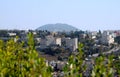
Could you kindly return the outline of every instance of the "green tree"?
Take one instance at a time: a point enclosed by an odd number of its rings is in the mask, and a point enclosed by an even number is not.
[[[95,64],[92,71],[92,77],[113,77],[115,72],[112,65],[113,60],[113,56],[108,56],[108,58],[102,55],[102,56],[96,58],[95,60]]]
[[[119,44],[120,44],[120,36],[118,36],[115,38],[115,42]]]
[[[51,73],[52,69],[48,66],[46,65],[45,60],[44,58],[39,58],[38,55],[37,51],[35,49],[34,44],[33,35],[34,34],[30,33],[28,35],[28,46],[26,47],[24,47],[24,42],[16,42],[12,39],[6,42],[2,42],[4,41],[0,40],[0,77],[40,77],[38,76],[47,77],[51,77]]]
[[[84,59],[84,54],[82,48],[83,48],[83,44],[79,44],[78,52],[79,50],[78,54],[74,55],[71,55],[69,58],[68,64],[64,67],[65,76],[68,77],[83,77],[83,73],[85,70],[85,65],[83,65]]]
[[[119,55],[117,59],[113,61],[113,66],[116,71],[116,74],[120,76],[120,57]]]

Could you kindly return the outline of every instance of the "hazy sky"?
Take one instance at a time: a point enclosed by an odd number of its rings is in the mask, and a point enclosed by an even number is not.
[[[100,30],[109,29],[120,29],[120,0],[0,0],[0,29],[35,29],[40,26],[46,24],[48,24],[53,23],[51,24],[58,23],[64,23],[72,25],[80,29],[85,30],[97,30],[102,29]]]

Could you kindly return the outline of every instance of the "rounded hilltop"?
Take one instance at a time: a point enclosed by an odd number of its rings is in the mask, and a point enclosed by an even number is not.
[[[75,31],[79,30],[71,25],[59,23],[55,23],[57,24],[47,24],[39,27],[35,30],[46,30],[52,32],[64,32],[62,31],[66,32]]]

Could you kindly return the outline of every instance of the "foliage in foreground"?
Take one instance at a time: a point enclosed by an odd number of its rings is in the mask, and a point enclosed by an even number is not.
[[[95,59],[95,64],[92,71],[92,77],[114,77],[115,70],[113,68],[113,63],[112,65],[113,60],[113,56],[108,56],[108,58],[105,57],[105,56],[101,56]]]
[[[83,50],[82,51],[83,46],[84,45],[80,44],[79,45],[78,51],[79,51],[77,55],[71,55],[69,58],[68,64],[66,64],[65,68],[64,66],[65,77],[85,77],[85,72],[87,72],[87,77],[88,77],[89,74],[89,77],[109,77],[120,76],[120,59],[119,57],[116,61],[115,56],[111,55],[106,55],[108,56],[103,55],[99,56],[96,58],[91,59],[94,61],[90,64],[93,65],[91,71],[90,69],[88,73],[87,71],[88,69],[86,68],[91,68],[85,64],[85,59],[84,55]]]
[[[83,49],[82,51],[83,44],[79,44],[78,50],[79,52],[77,54],[73,55],[70,56],[68,62],[68,64],[64,67],[65,77],[83,77],[83,72],[85,71],[86,67],[87,66],[83,65],[84,61],[84,56]]]
[[[28,46],[26,47],[24,46],[24,42],[20,43],[21,42],[16,42],[12,39],[6,42],[2,42],[4,41],[0,40],[0,77],[40,77],[38,76],[45,77],[51,77],[51,68],[48,66],[46,66],[45,61],[43,58],[39,58],[38,55],[38,54],[35,49],[34,46],[34,42],[32,33],[29,33],[28,36]]]

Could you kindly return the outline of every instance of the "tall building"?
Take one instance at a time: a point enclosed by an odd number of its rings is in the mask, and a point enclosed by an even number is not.
[[[66,46],[66,48],[68,48],[73,51],[76,51],[74,50],[78,49],[78,38],[70,39],[72,38],[66,38],[65,42]]]

